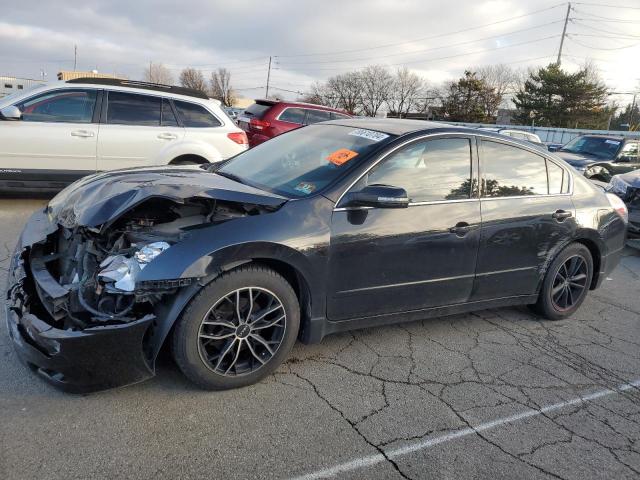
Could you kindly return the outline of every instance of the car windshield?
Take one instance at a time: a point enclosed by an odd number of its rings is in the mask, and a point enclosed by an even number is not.
[[[572,153],[592,155],[599,158],[608,159],[614,158],[622,145],[622,141],[616,139],[612,139],[604,137],[596,137],[582,136],[574,139],[569,142],[559,150]]]
[[[371,130],[337,125],[310,125],[274,138],[235,157],[215,172],[233,178],[243,183],[284,196],[298,198],[307,196],[322,190],[345,172],[357,164],[364,156],[386,144],[392,139],[391,135]]]

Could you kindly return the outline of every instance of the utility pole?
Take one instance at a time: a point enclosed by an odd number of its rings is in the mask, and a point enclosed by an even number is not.
[[[628,130],[631,131],[632,127],[634,109],[636,104],[636,99],[637,93],[634,93],[632,102],[631,107],[629,112],[628,123],[629,125]]]
[[[569,1],[567,5],[567,10],[562,33],[558,54],[556,65],[560,67],[563,45],[566,34],[567,26],[569,19],[571,8],[571,4]]]
[[[77,63],[77,45],[74,45],[74,66],[73,70],[76,71]]]
[[[265,98],[268,98],[269,89],[270,75],[272,59],[271,55],[269,58],[268,69],[266,85]]]

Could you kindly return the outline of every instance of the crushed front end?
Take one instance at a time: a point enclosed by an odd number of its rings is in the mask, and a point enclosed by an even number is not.
[[[613,176],[610,182],[606,187],[606,191],[613,193],[622,199],[628,209],[629,220],[628,225],[628,233],[630,238],[640,238],[640,170],[636,170],[625,174]]]

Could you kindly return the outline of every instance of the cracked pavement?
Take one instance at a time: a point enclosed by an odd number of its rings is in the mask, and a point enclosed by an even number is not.
[[[3,479],[48,478],[222,478],[318,478],[333,471],[337,478],[475,478],[522,478],[543,479],[638,478],[640,474],[640,389],[633,385],[640,377],[640,255],[628,249],[620,265],[599,291],[592,292],[573,318],[559,322],[541,321],[524,308],[496,309],[329,336],[320,345],[296,345],[288,361],[263,383],[239,390],[212,393],[197,390],[183,378],[166,353],[160,358],[157,378],[137,385],[86,396],[64,394],[50,387],[18,362],[8,338],[4,321],[0,327],[0,471]],[[6,272],[8,255],[27,216],[44,200],[0,200],[1,243],[0,268]]]

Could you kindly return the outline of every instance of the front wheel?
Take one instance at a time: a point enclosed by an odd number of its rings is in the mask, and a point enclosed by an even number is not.
[[[249,266],[230,271],[212,282],[196,295],[179,319],[173,334],[172,343],[174,358],[179,367],[187,377],[202,388],[216,390],[235,388],[256,383],[274,371],[286,357],[296,340],[300,321],[300,309],[296,295],[289,283],[275,271],[259,266]]]
[[[544,279],[537,303],[532,306],[537,313],[550,320],[559,320],[568,317],[578,309],[584,300],[590,287],[593,274],[593,260],[589,249],[579,243],[572,243],[559,253],[549,267]]]

